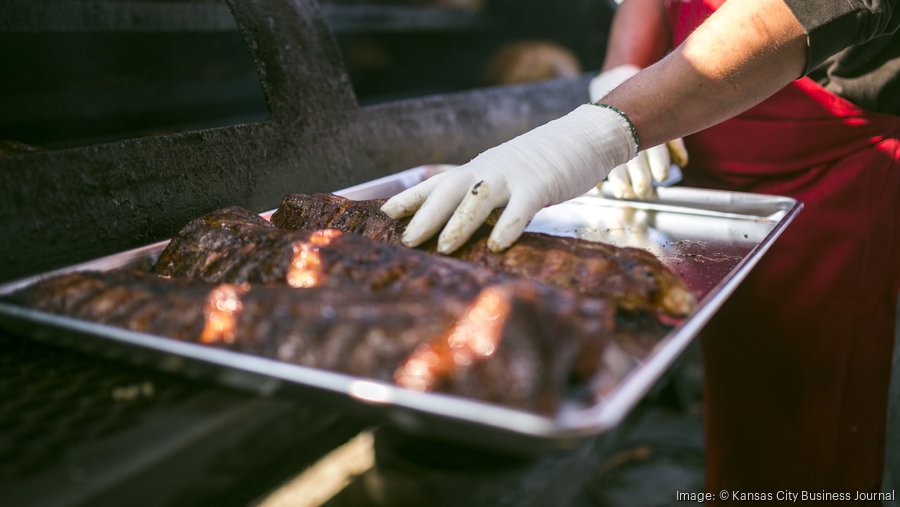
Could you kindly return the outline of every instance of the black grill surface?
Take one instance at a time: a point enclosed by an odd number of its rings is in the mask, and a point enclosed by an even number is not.
[[[306,404],[253,397],[245,394],[98,359],[0,332],[0,506],[102,506],[245,505],[362,429],[362,422]]]
[[[194,386],[166,377],[127,369],[117,365],[91,361],[83,357],[24,339],[6,337],[0,341],[0,399],[4,400],[0,408],[0,482],[8,484],[34,477],[60,461],[73,446],[84,445],[101,438],[108,438],[139,425],[151,414],[196,396],[201,390]]]

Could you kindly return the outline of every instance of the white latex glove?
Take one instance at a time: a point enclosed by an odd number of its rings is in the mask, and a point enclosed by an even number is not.
[[[467,164],[435,176],[393,197],[381,209],[394,219],[416,213],[406,228],[402,240],[407,246],[417,246],[431,237],[446,223],[438,241],[438,252],[449,253],[460,247],[485,220],[494,208],[506,206],[490,235],[488,245],[492,251],[500,251],[509,247],[520,235],[537,211],[546,206],[564,201],[587,192],[607,175],[610,170],[632,158],[636,152],[635,142],[626,119],[614,110],[593,105],[582,105],[563,117],[548,123],[481,154]]]
[[[687,165],[688,155],[683,140],[679,139],[641,151],[636,157],[611,171],[605,184],[617,198],[648,198],[652,193],[654,180],[660,182],[668,178],[669,166],[673,163],[681,167]],[[619,85],[639,72],[639,68],[633,65],[622,65],[601,73],[590,82],[589,89],[591,102],[597,102]]]

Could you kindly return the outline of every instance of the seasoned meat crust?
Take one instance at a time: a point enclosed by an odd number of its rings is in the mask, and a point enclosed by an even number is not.
[[[273,220],[279,227],[240,207],[222,209],[191,221],[169,243],[150,273],[125,271],[73,273],[43,281],[6,298],[17,304],[132,330],[394,383],[410,389],[444,392],[548,414],[554,413],[568,389],[589,382],[596,387],[617,370],[610,357],[642,359],[665,332],[655,314],[682,315],[676,295],[683,283],[647,252],[531,233],[504,254],[488,253],[484,229],[455,259],[397,245],[405,221],[393,221],[379,211],[380,201],[351,201],[324,194],[310,196],[288,196]]]
[[[649,310],[679,317],[687,315],[695,305],[695,300],[684,282],[667,268],[652,254],[642,249],[617,247],[606,244],[567,237],[560,237],[537,233],[526,233],[504,253],[493,253],[486,247],[490,228],[484,225],[474,234],[472,239],[451,256],[455,258],[486,267],[496,271],[543,282],[570,289],[590,297],[612,297],[624,310]],[[354,201],[330,194],[294,195],[285,196],[271,222],[281,229],[304,231],[334,229],[393,244],[400,244],[400,238],[408,220],[394,220],[379,210],[384,200]],[[421,248],[435,252],[437,243],[433,240]]]
[[[297,288],[342,286],[364,291],[395,293],[426,293],[433,292],[472,296],[486,286],[509,278],[480,267],[472,266],[454,259],[434,257],[426,253],[334,230],[288,232],[277,228],[250,211],[236,206],[210,213],[192,221],[179,231],[162,253],[153,269],[155,274],[218,283],[282,283]]]
[[[22,290],[6,299],[11,302],[37,309],[170,338],[224,348],[301,365],[394,382],[409,389],[440,391],[544,413],[554,412],[572,379],[585,381],[594,375],[580,359],[586,351],[597,354],[614,323],[614,307],[602,301],[542,292],[541,288],[523,281],[491,285],[470,297],[451,293],[397,294],[387,298],[348,285],[301,289],[284,286],[252,286],[244,284],[215,284],[166,278],[142,272],[78,272],[52,278]]]

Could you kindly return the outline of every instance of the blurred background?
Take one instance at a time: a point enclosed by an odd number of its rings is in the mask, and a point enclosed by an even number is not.
[[[265,120],[266,104],[251,57],[224,0],[7,0],[0,23],[0,56],[4,69],[0,83],[0,150],[13,151],[80,146],[126,138]],[[572,76],[601,67],[614,2],[609,0],[324,0],[320,1],[361,106],[462,90]]]

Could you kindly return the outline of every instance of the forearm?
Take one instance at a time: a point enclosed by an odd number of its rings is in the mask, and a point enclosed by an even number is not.
[[[806,55],[806,36],[803,29],[782,0],[731,0],[724,4],[680,46],[659,62],[649,67],[605,97],[603,101],[624,111],[637,129],[643,147],[651,146],[704,129],[738,114],[762,101],[802,74]]]
[[[626,0],[616,11],[612,24],[603,66],[603,71],[625,64],[630,64],[643,68],[655,63],[666,54],[671,45],[671,32],[662,0]]]

